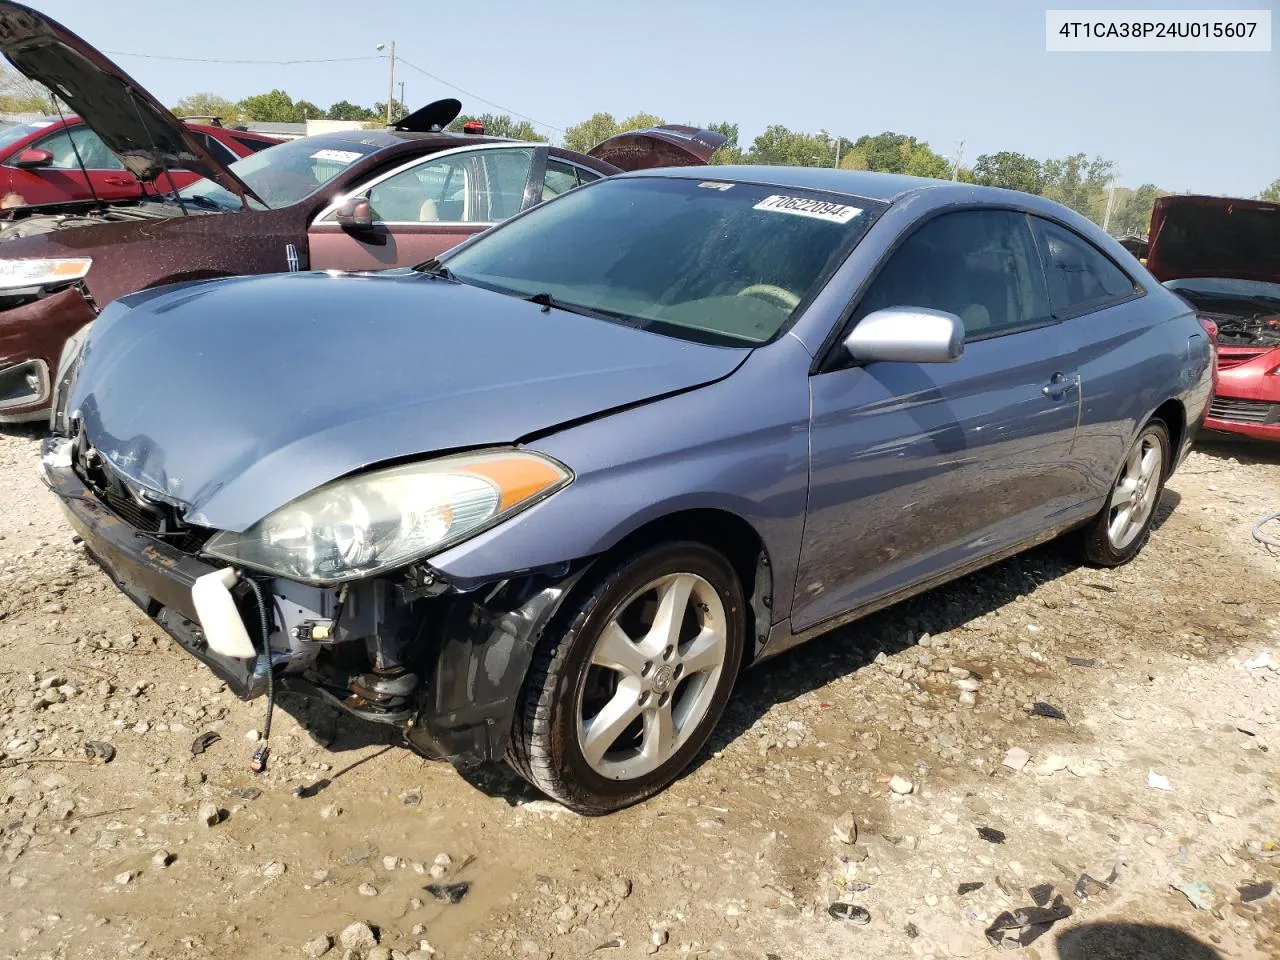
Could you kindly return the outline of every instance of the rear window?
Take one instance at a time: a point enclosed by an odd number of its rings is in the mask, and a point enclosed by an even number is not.
[[[277,145],[274,142],[261,139],[231,135],[231,139],[252,153],[257,152],[266,148]]]
[[[547,294],[564,304],[588,309],[669,335],[734,345],[763,343],[775,337],[863,235],[885,205],[849,196],[774,186],[678,178],[630,177],[604,180],[566,194],[484,235],[446,259],[456,278],[520,297]]]

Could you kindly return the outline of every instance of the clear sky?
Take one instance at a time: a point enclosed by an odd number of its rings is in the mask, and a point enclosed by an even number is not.
[[[898,0],[870,3],[853,0],[560,0],[539,3],[517,0],[308,0],[221,0],[196,4],[140,4],[135,0],[28,0],[104,51],[247,60],[370,56],[368,61],[293,65],[194,63],[119,55],[112,58],[165,103],[204,90],[235,100],[276,87],[325,107],[341,99],[369,105],[387,96],[387,66],[374,44],[395,39],[399,56],[437,77],[553,128],[563,128],[601,110],[622,117],[645,110],[673,122],[737,121],[743,146],[770,123],[855,137],[888,129],[914,135],[950,157],[961,139],[966,164],[983,153],[1009,149],[1041,158],[1082,151],[1116,160],[1124,186],[1152,182],[1166,189],[1252,196],[1280,175],[1280,45],[1270,53],[1072,54],[1044,52],[1044,10],[1073,7],[1062,0]],[[494,108],[400,64],[408,107],[456,94],[470,113]],[[1237,0],[1233,3],[1163,1],[1164,8],[1270,8],[1279,35],[1277,0]],[[1126,8],[1148,4],[1084,0],[1076,8]]]

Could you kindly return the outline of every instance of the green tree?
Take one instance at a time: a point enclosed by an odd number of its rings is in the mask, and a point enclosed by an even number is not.
[[[569,127],[565,132],[563,140],[563,147],[585,153],[601,142],[620,133],[660,125],[665,121],[655,115],[644,113],[639,113],[619,122],[609,113],[600,111],[587,120]]]
[[[973,168],[974,181],[979,184],[1020,191],[1038,195],[1043,193],[1046,183],[1044,168],[1039,161],[1020,153],[1009,151],[1001,151],[994,154],[984,154],[978,157]]]
[[[392,123],[397,122],[407,116],[409,112],[399,101],[393,101],[391,105],[391,111]],[[373,107],[374,119],[385,123],[385,119],[387,114],[387,106],[385,102],[376,102]]]
[[[490,136],[505,137],[516,140],[539,142],[545,141],[546,137],[540,135],[529,121],[516,119],[508,115],[487,113],[480,115],[461,115],[449,124],[446,129],[455,132],[461,132],[465,123],[474,120],[482,122],[485,134]]]
[[[1261,192],[1258,199],[1275,202],[1280,202],[1280,178],[1278,178]]]
[[[739,144],[739,126],[735,123],[720,122],[707,124],[705,129],[718,133],[726,137],[726,143],[713,154],[709,162],[713,165],[738,164],[744,162],[744,153]]]
[[[327,112],[328,117],[335,120],[356,121],[368,121],[377,119],[373,111],[367,107],[359,106],[348,101],[344,100],[332,104]]]
[[[1107,201],[1106,188],[1114,173],[1114,163],[1097,156],[1090,161],[1083,152],[1062,158],[1045,160],[1043,166],[1046,184],[1042,195],[1059,202],[1100,223],[1103,218]]]
[[[1115,236],[1144,235],[1148,232],[1152,210],[1155,200],[1169,193],[1148,182],[1135,189],[1117,188],[1112,213],[1108,227],[1110,232]]]
[[[36,113],[47,114],[53,111],[53,101],[49,90],[43,85],[5,67],[0,67],[0,111],[18,113]]]
[[[812,134],[794,131],[782,125],[771,125],[753,141],[746,162],[757,164],[800,166],[834,166],[834,142],[824,131]]]
[[[665,121],[662,118],[652,114],[643,113],[639,113],[628,118],[620,123],[618,132],[624,132],[662,125]]]
[[[949,178],[951,170],[951,161],[931,149],[927,143],[907,135],[887,131],[876,135],[863,135],[851,144],[847,160],[842,156],[841,167],[848,169],[861,169],[937,178]]]
[[[294,110],[293,119],[298,122],[304,121],[308,119],[327,119],[327,115],[324,109],[315,104],[305,100],[299,100],[294,105]]]
[[[201,92],[182,97],[172,108],[172,112],[179,116],[203,116],[218,117],[227,125],[238,123],[241,118],[240,110],[236,104],[228,99],[210,92]]]
[[[297,115],[294,102],[287,93],[279,89],[274,89],[270,92],[247,97],[239,102],[238,107],[244,119],[263,122],[293,122]]]
[[[567,149],[585,152],[595,145],[619,132],[620,128],[614,117],[608,112],[599,112],[583,122],[570,126],[564,133],[563,144]]]

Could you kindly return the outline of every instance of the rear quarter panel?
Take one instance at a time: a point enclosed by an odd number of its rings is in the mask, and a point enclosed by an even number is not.
[[[1148,285],[1145,295],[1116,306],[1065,321],[1076,349],[1075,363],[1083,384],[1080,423],[1071,459],[1084,474],[1084,485],[1094,498],[1104,498],[1137,431],[1163,403],[1172,399],[1181,402],[1186,420],[1185,440],[1191,439],[1211,400],[1213,375],[1211,345],[1187,304],[1147,276],[1139,279]],[[1173,451],[1179,459],[1183,450]]]

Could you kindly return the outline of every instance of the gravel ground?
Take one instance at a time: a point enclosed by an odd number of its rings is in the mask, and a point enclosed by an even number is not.
[[[778,958],[975,956],[994,950],[986,933],[1032,960],[1276,958],[1280,943],[1280,562],[1249,537],[1253,521],[1280,508],[1280,450],[1207,445],[1191,456],[1164,496],[1159,527],[1137,562],[1116,572],[1080,568],[1052,544],[820,639],[745,676],[720,731],[694,771],[657,798],[612,817],[585,820],[539,798],[500,768],[465,777],[394,746],[383,734],[320,707],[284,699],[275,721],[272,770],[258,777],[247,770],[263,704],[242,704],[134,609],[84,556],[35,476],[35,433],[0,433],[0,957],[474,958],[683,957]],[[89,761],[86,742],[111,744],[111,763]],[[206,732],[221,736],[196,755],[192,742]]]

